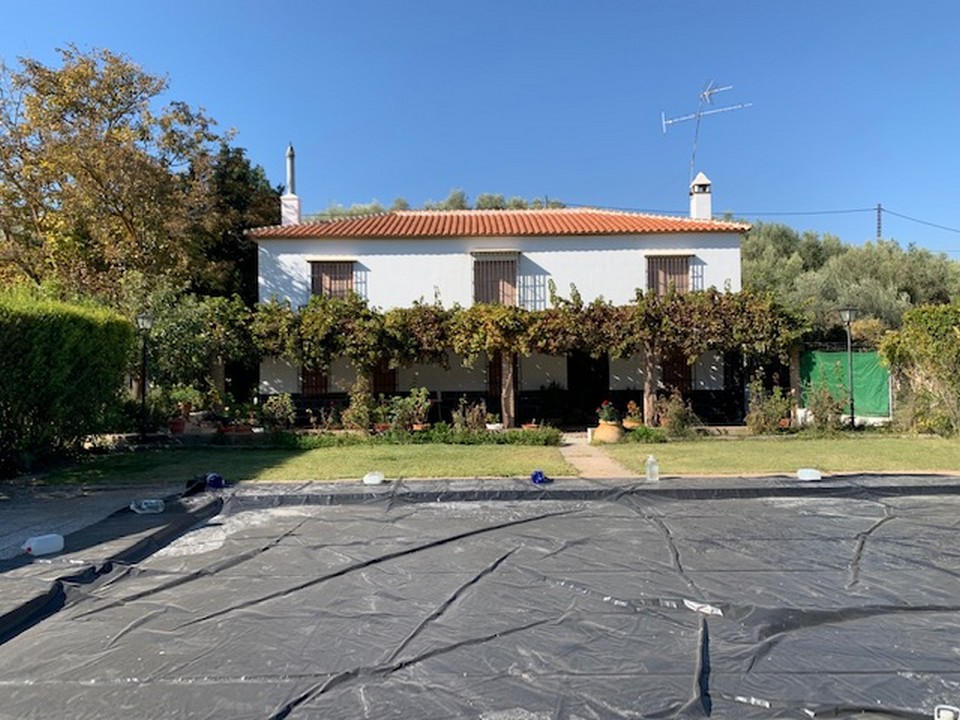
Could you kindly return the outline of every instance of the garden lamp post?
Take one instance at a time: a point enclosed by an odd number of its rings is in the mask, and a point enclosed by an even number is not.
[[[141,374],[140,372],[140,398],[141,402],[140,425],[140,431],[141,441],[145,441],[147,429],[147,342],[150,330],[153,324],[153,316],[148,312],[142,312],[136,316],[136,324],[138,328],[142,333]]]
[[[847,341],[848,379],[848,383],[850,395],[850,423],[851,429],[856,429],[855,417],[853,367],[851,324],[856,318],[857,314],[857,309],[852,307],[839,308],[839,314],[845,326]]]

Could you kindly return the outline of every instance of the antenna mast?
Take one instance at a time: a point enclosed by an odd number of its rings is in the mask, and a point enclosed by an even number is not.
[[[692,182],[694,176],[696,152],[701,118],[705,116],[751,107],[754,103],[742,103],[720,108],[704,109],[705,105],[711,105],[715,94],[732,89],[733,85],[717,87],[712,79],[707,84],[706,88],[700,93],[697,111],[687,115],[671,118],[666,118],[665,113],[661,111],[662,132],[666,134],[667,126],[690,120],[696,120],[690,165],[690,181]]]

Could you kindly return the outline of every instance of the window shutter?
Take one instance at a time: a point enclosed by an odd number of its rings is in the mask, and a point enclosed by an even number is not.
[[[647,258],[647,290],[653,292],[659,297],[667,294],[672,285],[678,293],[687,293],[690,289],[690,256],[652,256]]]
[[[317,261],[311,263],[311,294],[335,298],[346,298],[353,290],[354,262],[345,261]]]
[[[474,262],[474,302],[479,303],[485,303],[503,305],[517,305],[517,258],[515,253],[507,254],[497,254],[491,253],[476,256]]]

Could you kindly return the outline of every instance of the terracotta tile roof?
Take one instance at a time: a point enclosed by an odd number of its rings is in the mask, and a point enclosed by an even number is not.
[[[647,234],[653,233],[728,232],[742,233],[750,228],[748,224],[726,221],[704,220],[588,208],[565,208],[561,209],[521,210],[401,211],[284,226],[271,226],[252,229],[247,233],[254,238],[425,238],[458,237],[614,235]]]

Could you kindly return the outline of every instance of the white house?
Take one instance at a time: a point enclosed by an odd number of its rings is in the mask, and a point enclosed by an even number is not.
[[[711,183],[701,172],[690,186],[691,217],[671,217],[588,208],[518,210],[403,211],[309,223],[300,222],[299,200],[293,192],[292,148],[288,150],[288,194],[283,197],[283,224],[249,231],[259,247],[259,292],[261,301],[286,298],[294,308],[306,304],[311,294],[340,295],[352,291],[366,298],[371,306],[386,309],[439,298],[446,307],[490,301],[541,310],[549,304],[548,282],[552,280],[561,295],[568,295],[572,283],[587,303],[600,296],[619,305],[631,302],[638,287],[663,293],[671,283],[680,291],[712,288],[740,290],[740,237],[748,225],[711,219]],[[537,356],[521,358],[518,387],[521,395],[551,385],[565,387],[573,398],[588,406],[612,392],[629,392],[643,387],[640,359],[595,361],[585,357],[562,358]],[[491,377],[486,363],[477,362],[472,370],[452,361],[449,371],[436,367],[411,367],[381,381],[379,389],[401,391],[422,385],[438,393],[489,393]],[[322,395],[346,391],[353,381],[353,370],[345,363],[337,363],[321,381],[275,359],[261,365],[261,392]],[[690,391],[722,391],[725,385],[722,358],[710,357],[678,372],[687,373]]]

